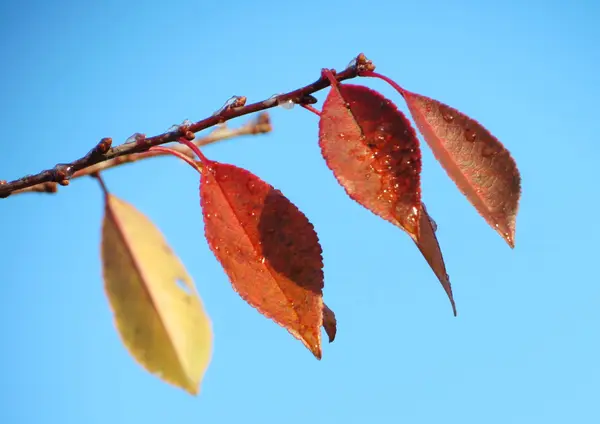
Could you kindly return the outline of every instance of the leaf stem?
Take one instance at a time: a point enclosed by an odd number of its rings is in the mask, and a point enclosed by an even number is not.
[[[95,178],[98,182],[104,195],[107,196],[109,195],[109,192],[105,183],[103,179],[100,174],[100,173],[97,172],[90,175]]]
[[[204,166],[209,166],[212,161],[207,158],[200,150],[198,146],[193,143],[188,139],[184,137],[180,137],[178,141],[183,144],[187,146],[192,152],[196,154]]]
[[[323,69],[322,70],[322,76],[324,76],[330,82],[331,86],[338,84],[339,82],[333,74],[331,70],[325,68]]]
[[[201,167],[191,158],[187,156],[181,152],[167,147],[159,146],[155,146],[148,149],[151,151],[156,151],[173,155],[184,161],[194,168],[194,169],[200,173],[202,172]]]
[[[317,116],[321,116],[321,112],[317,109],[311,105],[307,104],[301,104],[300,106],[309,111],[317,115]]]
[[[359,76],[364,77],[369,77],[378,78],[383,80],[389,84],[395,89],[404,97],[404,94],[406,90],[400,86],[394,81],[387,77],[383,75],[373,71],[361,71],[360,73],[359,71]]]

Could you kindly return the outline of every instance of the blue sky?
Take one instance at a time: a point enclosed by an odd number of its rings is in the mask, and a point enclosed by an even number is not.
[[[197,120],[211,114],[233,95],[245,95],[252,102],[314,81],[323,67],[341,68],[362,51],[386,74],[410,90],[436,98],[474,117],[501,139],[519,164],[524,185],[514,252],[480,218],[423,144],[423,196],[436,222],[460,316],[454,318],[444,292],[408,236],[348,199],[319,155],[316,117],[300,108],[272,110],[274,133],[220,143],[203,149],[207,157],[245,167],[283,191],[315,223],[325,254],[325,300],[338,315],[338,340],[325,347],[321,363],[285,331],[250,308],[236,295],[203,238],[196,174],[174,157],[154,160],[105,172],[105,181],[114,194],[132,203],[156,222],[193,275],[215,329],[215,354],[197,399],[160,381],[137,365],[122,346],[114,327],[100,276],[99,246],[103,199],[95,181],[79,179],[56,195],[24,195],[0,201],[3,224],[0,246],[0,332],[4,338],[0,356],[0,422],[7,423],[264,423],[593,423],[600,422],[600,342],[600,280],[597,275],[598,195],[597,127],[600,91],[600,3],[591,1],[462,1],[374,2],[330,1],[130,2],[5,1],[0,4],[0,89],[3,104],[0,123],[5,135],[0,143],[0,178],[10,180],[83,155],[103,136],[122,142],[135,131],[154,135],[185,119]],[[400,96],[380,81],[367,80],[363,83],[384,93],[406,111]]]

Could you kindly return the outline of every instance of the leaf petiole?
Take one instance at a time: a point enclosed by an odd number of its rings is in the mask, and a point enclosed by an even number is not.
[[[370,71],[364,71],[359,73],[359,76],[364,77],[370,77],[377,78],[381,79],[389,84],[395,89],[404,97],[405,90],[394,81],[387,77],[383,75],[376,72]]]
[[[179,158],[187,163],[200,173],[202,172],[202,167],[203,165],[195,161],[191,158],[183,153],[178,151],[171,148],[160,146],[154,146],[149,149],[149,151],[157,151],[173,155]],[[190,142],[190,144],[195,145]]]

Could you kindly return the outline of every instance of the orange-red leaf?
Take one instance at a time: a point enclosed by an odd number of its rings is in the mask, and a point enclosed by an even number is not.
[[[316,232],[304,214],[279,191],[250,172],[232,165],[211,161],[203,167],[200,190],[206,238],[213,252],[222,265],[236,291],[251,305],[286,329],[305,344],[317,358],[321,358],[321,337],[320,328],[323,323],[323,302],[322,298],[323,278],[321,249]]]
[[[421,160],[419,144],[415,131],[408,120],[391,101],[374,91],[362,86],[343,84],[332,84],[332,88],[324,103],[319,124],[319,141],[323,156],[339,183],[343,186],[350,197],[379,216],[406,231],[417,245],[441,283],[451,302],[455,316],[456,311],[451,289],[440,248],[432,228],[430,219],[421,203],[420,182]]]
[[[486,129],[480,124],[459,111],[438,101],[406,90],[401,90],[417,126],[438,160],[451,178],[485,220],[503,237],[510,247],[514,247],[516,219],[520,194],[520,175],[515,162],[505,147]]]
[[[339,182],[343,186],[350,197],[381,217],[404,229],[415,239],[417,238],[420,212],[420,182],[421,158],[418,140],[414,130],[406,118],[391,101],[367,87],[347,84],[333,85],[324,103],[319,124],[319,139],[323,156]]]

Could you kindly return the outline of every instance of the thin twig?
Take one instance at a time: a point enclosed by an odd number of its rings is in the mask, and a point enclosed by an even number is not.
[[[70,163],[59,164],[50,169],[9,182],[0,181],[0,197],[7,197],[15,192],[45,183],[57,183],[61,185],[68,185],[70,179],[74,177],[78,172],[95,165],[128,155],[145,152],[151,147],[175,141],[182,137],[193,139],[195,133],[225,122],[234,118],[275,107],[281,104],[292,102],[298,104],[313,103],[314,98],[310,95],[329,86],[331,82],[323,75],[311,84],[287,93],[275,96],[263,101],[245,105],[245,97],[235,97],[232,102],[227,102],[225,106],[213,115],[190,125],[181,125],[176,130],[151,137],[141,136],[132,142],[128,142],[111,148],[112,139],[104,138],[85,156]],[[361,53],[347,69],[335,75],[336,80],[341,81],[357,77],[360,72],[373,71],[376,67]],[[92,172],[98,172],[97,168]]]
[[[271,132],[272,128],[270,118],[267,112],[263,112],[242,126],[234,129],[224,126],[219,126],[208,135],[194,140],[194,143],[199,146],[204,146],[212,143],[246,135],[251,135]],[[142,153],[135,153],[117,157],[95,164],[73,173],[71,180],[80,177],[93,175],[111,168],[125,164],[153,157],[164,156],[168,154],[160,151],[147,151]],[[58,190],[58,183],[54,182],[46,182],[12,192],[11,195],[26,193],[56,193]],[[181,144],[177,143],[170,147],[188,157],[193,158],[194,156],[190,148]]]

